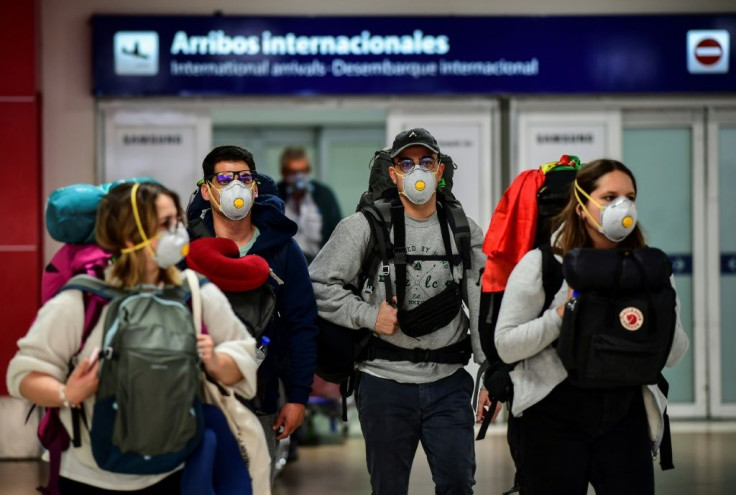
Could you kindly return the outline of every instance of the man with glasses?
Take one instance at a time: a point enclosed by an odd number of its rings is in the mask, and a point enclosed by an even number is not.
[[[342,217],[335,195],[329,187],[311,178],[311,168],[305,149],[298,147],[288,147],[283,150],[280,157],[282,181],[278,182],[279,195],[285,202],[285,212],[288,217],[297,223],[298,229],[295,239],[303,251],[308,261],[311,262],[327,240]]]
[[[264,333],[271,340],[266,357],[259,369],[258,396],[260,400],[258,414],[264,427],[272,460],[276,449],[276,441],[288,437],[303,422],[316,362],[315,338],[317,331],[315,324],[316,306],[304,256],[293,238],[298,226],[283,214],[283,203],[276,195],[276,187],[271,179],[257,174],[253,156],[248,150],[235,146],[221,146],[212,150],[203,160],[203,177],[200,188],[201,197],[211,206],[190,222],[189,229],[192,240],[204,236],[214,236],[228,238],[237,244],[241,256],[256,254],[266,259],[274,275],[267,280],[276,291],[276,309],[274,318]],[[279,377],[284,382],[285,404],[277,412],[277,403],[279,396]],[[259,182],[263,187],[270,186],[269,194],[259,194]]]
[[[470,266],[467,272],[458,247],[452,240],[448,209],[439,200],[436,193],[445,169],[436,139],[425,129],[415,128],[397,134],[389,153],[392,162],[386,173],[396,187],[391,205],[390,239],[395,250],[391,259],[380,263],[373,277],[376,282],[369,291],[359,274],[371,240],[371,226],[366,216],[359,212],[343,220],[309,267],[320,316],[332,323],[350,329],[366,328],[374,332],[368,351],[357,365],[356,403],[366,446],[366,458],[374,495],[403,495],[407,493],[412,463],[420,440],[427,456],[437,494],[469,494],[473,492],[475,466],[473,426],[475,419],[472,408],[473,379],[464,368],[472,348],[477,362],[484,361],[477,330],[479,291],[474,279],[466,284],[469,315],[463,310],[462,285],[466,273],[477,276],[486,259],[481,250],[484,235],[476,223],[468,219],[470,234]],[[481,405],[488,405],[487,394],[482,392]]]

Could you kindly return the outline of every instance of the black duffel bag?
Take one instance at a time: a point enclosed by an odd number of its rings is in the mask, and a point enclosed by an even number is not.
[[[651,384],[656,384],[660,373],[664,367],[672,344],[676,321],[676,294],[670,282],[671,265],[667,257],[660,249],[652,248],[603,250],[599,249],[583,248],[571,250],[563,259],[563,273],[568,283],[576,292],[576,296],[566,304],[557,351],[569,375],[570,382],[574,385],[587,388],[610,388]]]
[[[319,329],[316,339],[317,349],[317,359],[316,374],[328,382],[340,384],[352,377],[354,373],[355,363],[359,360],[373,333],[367,329],[351,329],[340,326],[318,316],[316,323]]]

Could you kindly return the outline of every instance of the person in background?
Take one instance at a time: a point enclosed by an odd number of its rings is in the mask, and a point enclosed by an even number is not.
[[[297,147],[288,147],[283,150],[280,159],[280,163],[282,179],[278,184],[279,196],[284,200],[286,208],[286,216],[297,223],[298,229],[295,239],[307,258],[308,264],[312,261],[322,247],[326,243],[342,216],[335,196],[329,187],[311,178],[311,168],[305,149]]]

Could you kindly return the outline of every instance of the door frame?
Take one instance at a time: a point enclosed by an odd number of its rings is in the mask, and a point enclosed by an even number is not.
[[[511,115],[510,166],[514,167],[520,152],[520,114],[530,112],[556,112],[562,115],[593,111],[602,112],[621,112],[621,133],[625,128],[638,127],[677,127],[690,126],[693,142],[691,159],[692,203],[693,230],[692,235],[693,266],[703,267],[693,271],[693,339],[689,351],[693,353],[693,372],[694,402],[670,404],[668,408],[670,416],[678,418],[703,418],[709,416],[708,382],[707,361],[712,352],[708,346],[709,304],[706,297],[706,290],[711,283],[710,272],[706,269],[708,242],[706,238],[709,227],[706,222],[706,124],[704,108],[712,104],[734,106],[734,99],[704,99],[700,98],[682,99],[649,97],[645,98],[589,97],[550,97],[543,100],[526,97],[512,98],[510,103]],[[508,170],[510,179],[515,177],[516,168]],[[614,155],[622,156],[623,148]]]
[[[707,273],[710,281],[708,288],[707,300],[708,322],[707,328],[708,340],[708,348],[710,356],[708,374],[710,386],[709,402],[711,417],[716,418],[736,418],[736,403],[723,403],[722,397],[721,364],[721,322],[720,253],[720,220],[721,216],[719,183],[719,129],[723,124],[736,126],[736,108],[732,103],[730,107],[720,106],[710,106],[706,109],[707,115],[707,154],[706,167],[708,192],[706,210],[708,253]]]
[[[693,353],[693,371],[694,403],[669,403],[668,408],[670,416],[678,418],[700,418],[708,416],[708,391],[707,358],[711,350],[708,345],[709,305],[707,294],[709,279],[707,267],[707,235],[708,229],[706,211],[706,174],[705,117],[703,108],[695,106],[690,109],[627,109],[622,112],[622,133],[625,128],[678,128],[687,127],[691,129],[692,142],[691,157],[692,231],[692,247],[693,267],[703,267],[699,269],[693,269],[692,277],[693,289],[693,324],[692,341],[688,351]]]

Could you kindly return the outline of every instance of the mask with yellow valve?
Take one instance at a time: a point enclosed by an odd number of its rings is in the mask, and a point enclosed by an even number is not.
[[[254,194],[255,180],[249,186],[238,180],[233,180],[228,185],[220,189],[208,182],[206,184],[215,204],[219,209],[228,219],[235,220],[240,220],[246,217],[250,211],[255,198]],[[212,193],[212,188],[217,189],[220,193],[220,200],[219,205],[215,199]]]
[[[635,202],[624,196],[618,197],[608,205],[602,206],[594,200],[578,185],[576,180],[574,187],[574,192],[577,200],[590,220],[595,224],[599,232],[613,242],[620,242],[626,238],[634,229],[637,223],[638,216]],[[588,211],[581,199],[579,193],[586,197],[587,199],[601,210],[601,221],[599,224]]]
[[[165,269],[175,265],[187,255],[189,250],[189,243],[190,239],[186,229],[181,221],[170,229],[157,235],[158,243],[154,252],[151,246],[152,239],[147,237],[142,226],[137,206],[136,193],[140,185],[136,182],[131,191],[131,200],[134,217],[138,231],[143,241],[135,246],[121,250],[122,253],[129,253],[144,248],[148,248],[157,264],[160,268]]]
[[[420,205],[424,204],[430,200],[437,187],[437,183],[436,176],[439,171],[431,172],[423,170],[416,166],[412,172],[404,174],[396,171],[396,175],[403,178],[403,189],[400,193],[408,198],[413,204]]]

